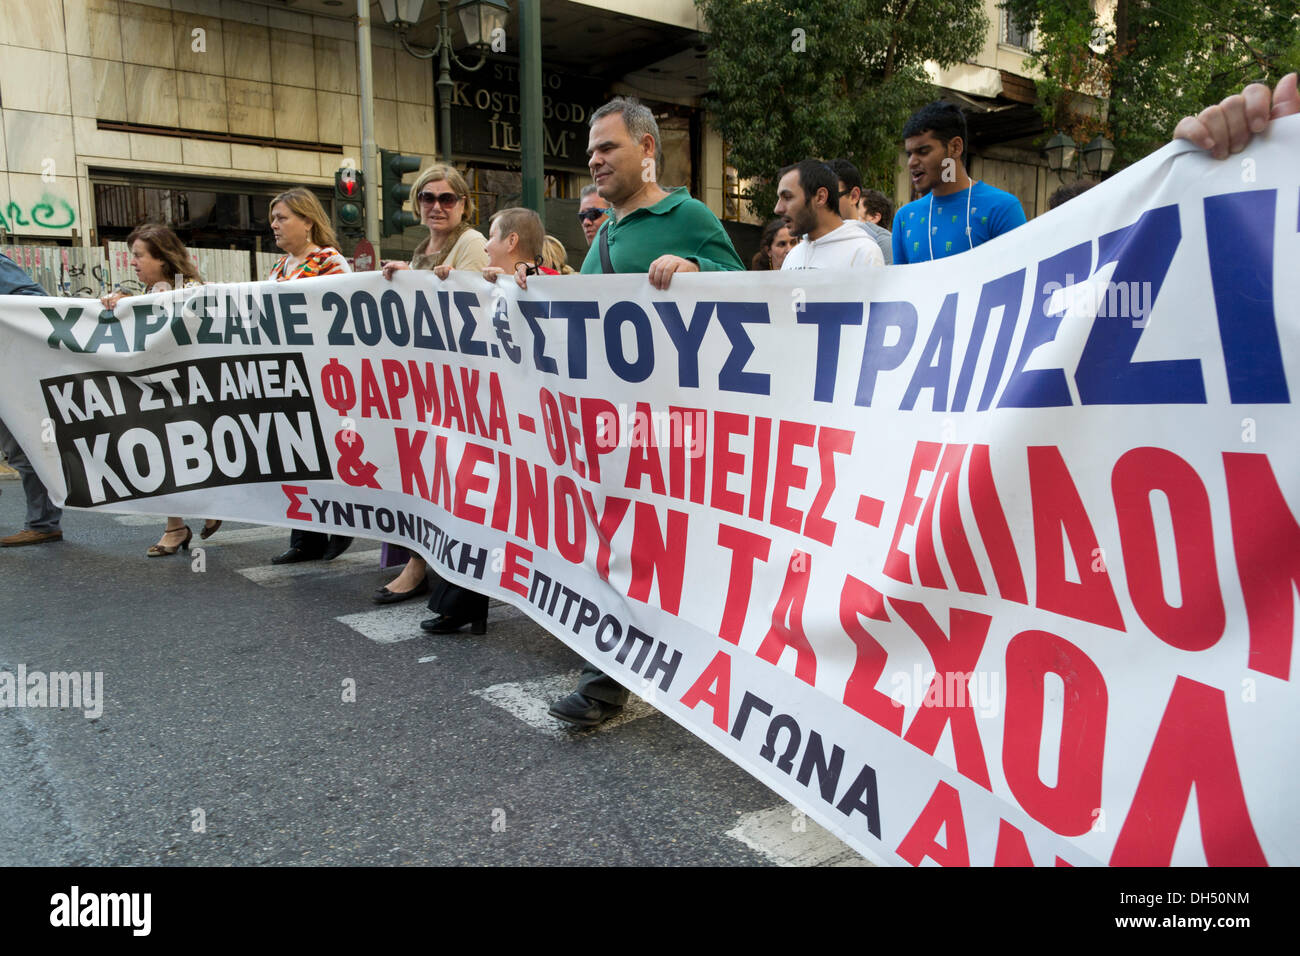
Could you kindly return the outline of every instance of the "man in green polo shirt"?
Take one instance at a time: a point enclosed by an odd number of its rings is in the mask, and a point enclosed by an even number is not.
[[[689,196],[685,188],[665,190],[657,182],[657,165],[661,158],[658,127],[652,112],[634,99],[617,97],[591,115],[588,155],[590,168],[599,194],[612,204],[613,211],[593,241],[580,271],[585,274],[646,272],[653,287],[667,290],[672,275],[679,272],[718,271],[743,271],[743,265],[720,222],[703,203]],[[605,268],[600,250],[604,243],[611,264]]]
[[[689,196],[685,189],[665,190],[657,183],[657,167],[661,159],[659,130],[652,111],[634,99],[617,97],[593,113],[590,120],[589,165],[599,195],[611,203],[612,210],[590,247],[581,270],[584,274],[645,272],[653,288],[667,290],[673,274],[704,271],[743,271],[744,267],[721,223],[703,203]],[[551,705],[550,715],[581,727],[593,727],[621,711],[629,692],[608,675],[589,664],[585,666],[576,691]]]

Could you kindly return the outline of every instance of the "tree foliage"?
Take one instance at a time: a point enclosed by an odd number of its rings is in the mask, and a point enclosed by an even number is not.
[[[1037,24],[1038,43],[1030,58],[1045,74],[1038,86],[1046,124],[1069,133],[1081,143],[1100,132],[1115,141],[1117,162],[1134,162],[1168,140],[1179,117],[1192,114],[1255,81],[1273,82],[1300,65],[1300,0],[1114,0],[1114,25],[1101,23],[1088,0],[1006,0],[1002,5],[1018,24]],[[1105,110],[1093,117],[1083,104],[1087,92],[1105,99]]]
[[[759,215],[766,215],[775,203],[775,174],[779,168],[807,157],[849,157],[862,170],[864,183],[892,195],[894,167],[903,124],[911,111],[937,94],[927,80],[922,64],[931,59],[946,67],[974,57],[983,44],[988,24],[981,0],[696,0],[709,29],[711,94],[707,103],[719,131],[729,145],[729,160],[742,178],[755,180],[747,195]]]

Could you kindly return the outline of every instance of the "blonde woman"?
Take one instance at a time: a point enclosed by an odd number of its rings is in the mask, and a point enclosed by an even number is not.
[[[567,253],[564,246],[557,237],[547,234],[544,240],[542,255],[543,265],[556,273],[565,275],[574,274],[575,270],[567,264]]]
[[[284,281],[352,272],[351,268],[337,248],[338,244],[325,210],[311,191],[298,187],[279,194],[270,203],[270,222],[277,246],[285,253],[272,267],[269,279],[276,281]],[[273,564],[287,564],[310,560],[332,560],[347,550],[352,542],[352,537],[293,529],[288,549],[271,560]]]
[[[486,238],[469,224],[474,210],[467,183],[455,166],[435,164],[422,172],[411,189],[411,202],[431,234],[416,249],[410,262],[386,261],[382,267],[385,278],[391,279],[396,271],[408,269],[428,269],[444,280],[453,269],[480,271],[490,264]],[[373,601],[379,604],[395,603],[426,594],[434,583],[429,608],[439,614],[421,626],[433,633],[451,633],[469,623],[475,633],[484,633],[486,620],[487,598],[448,583],[435,574],[431,577],[423,559],[412,555],[396,579],[374,592]]]
[[[487,266],[486,237],[472,227],[468,217],[473,214],[473,204],[466,181],[455,167],[444,164],[436,164],[422,172],[411,189],[411,203],[430,232],[430,236],[417,247],[409,264],[399,261],[385,261],[382,268],[386,278],[391,278],[394,271],[405,269],[431,269],[440,278],[445,278],[452,269],[477,271]]]
[[[144,224],[132,231],[126,240],[131,252],[131,264],[146,294],[171,291],[174,283],[186,287],[202,285],[202,279],[187,250],[177,235],[169,227],[159,224]],[[188,547],[192,539],[192,531],[181,517],[168,516],[166,520],[165,529],[159,541],[148,549],[147,557],[171,556]],[[106,308],[113,309],[128,293],[117,291],[100,300]],[[200,537],[206,539],[218,530],[222,521],[208,519],[204,524]]]

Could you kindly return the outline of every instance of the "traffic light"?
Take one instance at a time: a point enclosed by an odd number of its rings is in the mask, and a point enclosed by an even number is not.
[[[336,209],[340,225],[345,231],[364,231],[365,225],[364,198],[364,177],[361,171],[351,166],[344,166],[335,171],[335,189]]]
[[[421,162],[420,157],[400,154],[396,152],[380,149],[380,160],[382,187],[382,214],[380,226],[380,236],[400,235],[405,228],[418,224],[420,220],[416,215],[403,209],[409,198],[410,187],[402,183],[403,176],[420,168]]]

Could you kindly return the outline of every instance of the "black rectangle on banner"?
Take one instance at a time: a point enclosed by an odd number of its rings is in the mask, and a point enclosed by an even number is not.
[[[303,359],[297,352],[250,357],[234,356],[206,358],[127,373],[99,371],[45,379],[41,384],[67,484],[67,505],[87,507],[207,487],[333,477]]]

